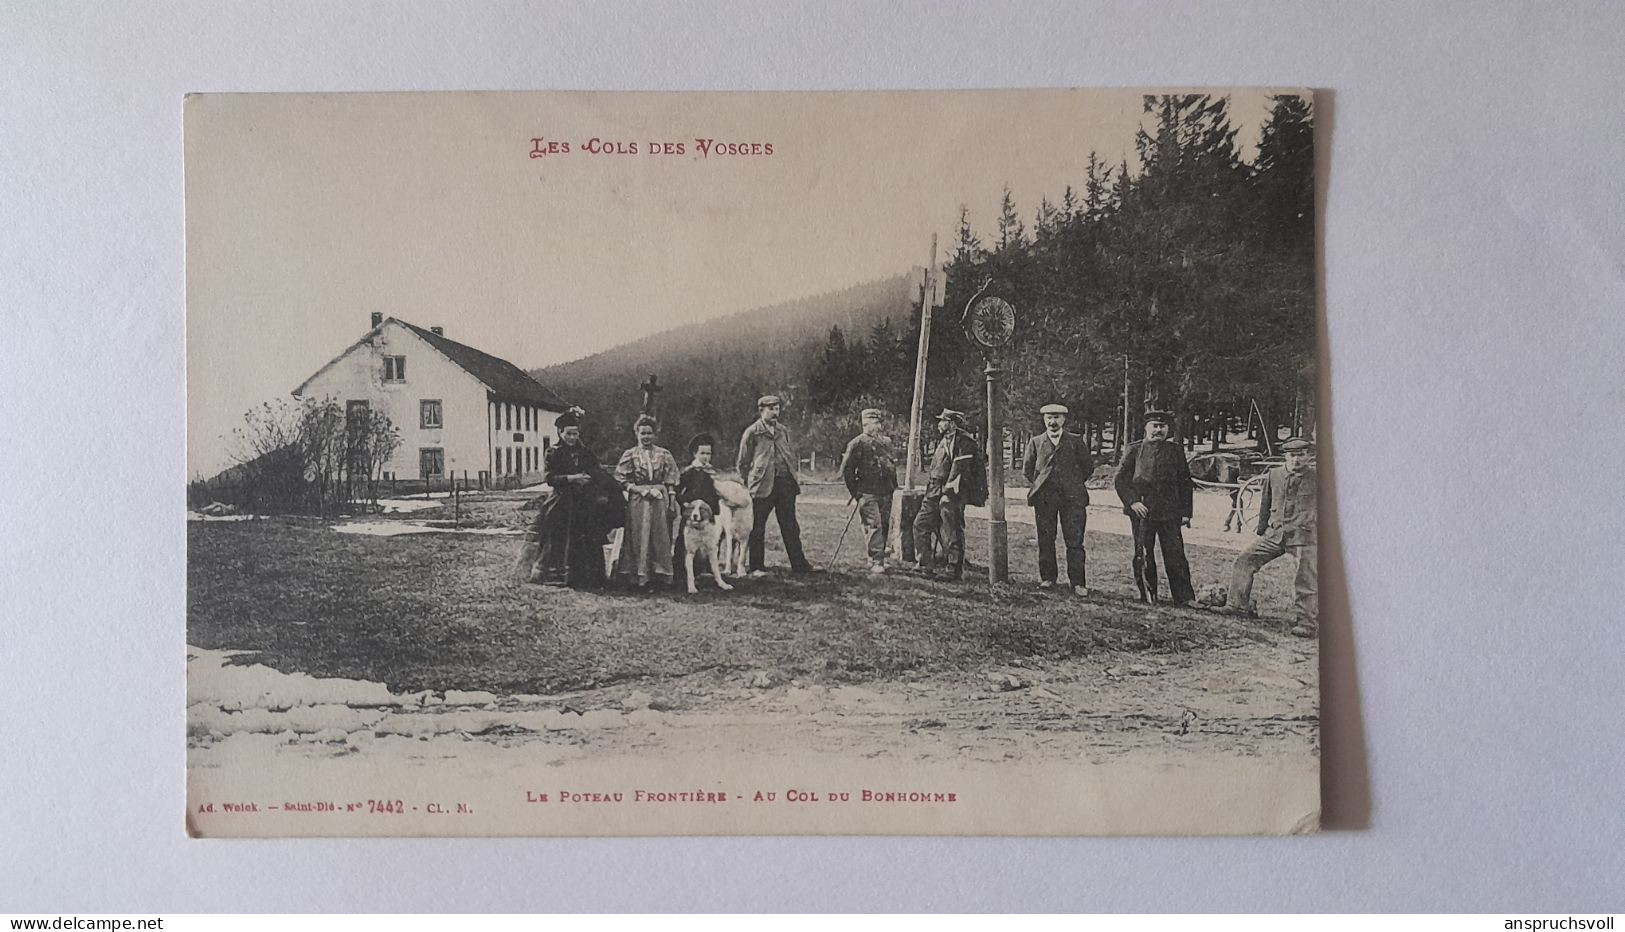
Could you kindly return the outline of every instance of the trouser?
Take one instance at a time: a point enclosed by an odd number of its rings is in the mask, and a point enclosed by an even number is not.
[[[1134,544],[1133,568],[1141,598],[1156,602],[1158,577],[1154,548],[1159,539],[1171,598],[1175,604],[1188,603],[1194,599],[1194,591],[1191,580],[1189,565],[1184,551],[1180,519],[1150,520],[1131,514],[1130,518]]]
[[[890,519],[892,504],[892,495],[863,493],[859,498],[858,511],[864,527],[868,534],[867,541],[867,554],[870,562],[883,564],[887,555],[887,546],[890,528]]]
[[[1063,495],[1051,495],[1040,498],[1034,504],[1038,541],[1040,579],[1052,583],[1057,580],[1058,571],[1055,541],[1058,522],[1066,549],[1068,579],[1071,586],[1077,587],[1086,586],[1086,554],[1084,541],[1087,515],[1086,506]]]
[[[1243,609],[1253,609],[1252,588],[1256,572],[1266,564],[1288,553],[1296,557],[1297,569],[1294,583],[1296,612],[1299,620],[1313,625],[1318,619],[1318,583],[1317,550],[1314,543],[1296,543],[1288,545],[1263,537],[1256,537],[1238,556],[1235,562],[1228,597],[1228,604]]]
[[[800,536],[800,530],[795,511],[796,494],[787,488],[787,484],[776,483],[768,497],[752,498],[753,514],[752,528],[748,541],[748,561],[750,571],[762,570],[764,566],[766,524],[769,514],[776,514],[782,542],[792,569],[802,571],[810,568],[803,551]]]
[[[964,502],[955,495],[943,494],[925,498],[915,519],[913,529],[916,553],[922,566],[929,569],[937,565],[932,535],[940,535],[943,546],[942,562],[955,577],[962,573],[964,542]]]

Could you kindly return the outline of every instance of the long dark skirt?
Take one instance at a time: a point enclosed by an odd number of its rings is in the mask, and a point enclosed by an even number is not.
[[[607,534],[602,504],[590,499],[560,496],[556,494],[545,499],[522,544],[516,570],[527,581],[549,586],[578,588],[600,588],[605,584],[604,547]]]

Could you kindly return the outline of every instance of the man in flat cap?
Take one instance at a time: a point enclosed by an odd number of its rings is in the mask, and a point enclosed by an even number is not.
[[[1194,485],[1182,447],[1168,439],[1172,417],[1168,411],[1150,411],[1145,416],[1145,440],[1128,445],[1116,476],[1115,487],[1130,520],[1134,546],[1133,567],[1141,599],[1155,604],[1158,600],[1155,545],[1160,542],[1171,600],[1176,605],[1185,605],[1195,598],[1180,527],[1189,525],[1192,514]]]
[[[1084,540],[1089,497],[1086,483],[1094,466],[1083,440],[1063,430],[1070,410],[1062,404],[1049,404],[1039,409],[1046,430],[1028,442],[1023,469],[1029,485],[1027,501],[1034,509],[1038,537],[1040,588],[1049,589],[1055,585],[1058,573],[1055,539],[1058,522],[1066,546],[1068,581],[1076,595],[1087,596],[1085,547]]]
[[[776,395],[764,395],[758,399],[759,418],[744,430],[738,449],[737,469],[753,501],[753,524],[748,543],[749,576],[759,578],[766,575],[764,567],[766,522],[770,514],[776,514],[782,542],[794,573],[808,573],[813,569],[803,552],[795,509],[799,486],[796,474],[797,460],[788,430],[779,420],[783,401]]]
[[[915,551],[927,576],[936,577],[938,563],[932,537],[940,535],[943,547],[941,562],[949,579],[959,580],[963,575],[964,542],[965,474],[975,466],[976,442],[965,429],[965,414],[945,407],[938,417],[939,441],[932,456],[923,501],[914,521]]]
[[[861,433],[850,441],[844,452],[841,468],[842,476],[851,496],[858,504],[858,511],[868,536],[867,553],[871,574],[885,573],[893,494],[897,486],[895,457],[890,439],[882,433],[884,412],[872,408],[861,411]]]
[[[1251,592],[1255,574],[1264,565],[1290,552],[1296,559],[1295,596],[1296,622],[1290,633],[1302,637],[1314,637],[1318,633],[1317,514],[1317,478],[1313,461],[1314,443],[1306,439],[1295,437],[1282,444],[1285,463],[1268,471],[1262,491],[1256,537],[1235,561],[1228,597],[1228,603],[1244,614],[1257,615]]]

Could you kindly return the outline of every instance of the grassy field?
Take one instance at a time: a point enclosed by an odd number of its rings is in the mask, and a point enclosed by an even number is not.
[[[311,520],[272,519],[248,522],[188,523],[188,642],[201,647],[240,649],[282,671],[380,680],[396,690],[459,689],[547,693],[646,677],[670,677],[705,671],[757,670],[834,682],[1125,651],[1160,652],[1218,649],[1281,636],[1271,622],[1245,622],[1196,610],[1147,609],[1134,602],[1128,538],[1105,533],[1088,535],[1091,585],[1106,591],[1090,601],[1036,590],[1036,552],[1029,527],[1011,524],[1012,584],[990,594],[985,579],[939,584],[899,572],[876,580],[862,573],[860,529],[854,524],[835,574],[802,578],[777,572],[765,580],[740,580],[731,594],[704,587],[697,597],[676,591],[579,593],[520,584],[508,578],[518,538],[452,534],[376,537],[342,534]],[[809,500],[800,509],[807,552],[822,567],[828,559],[847,513],[839,502]],[[1282,559],[1260,574],[1256,594],[1266,614],[1287,613],[1292,563]],[[1228,579],[1231,553],[1192,545],[1188,549],[1196,582]],[[476,523],[486,526],[515,526],[514,508],[528,496],[512,495],[470,504]],[[985,524],[973,519],[968,530],[971,559],[985,567]],[[784,567],[776,529],[769,532],[769,566]]]

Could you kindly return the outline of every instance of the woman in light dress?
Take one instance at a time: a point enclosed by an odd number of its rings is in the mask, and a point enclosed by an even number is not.
[[[658,423],[650,415],[641,415],[633,425],[638,443],[623,454],[614,471],[614,477],[626,486],[627,498],[626,522],[617,567],[617,575],[641,588],[656,580],[669,586],[673,578],[673,537],[679,510],[675,492],[680,480],[680,473],[672,453],[654,443]]]

